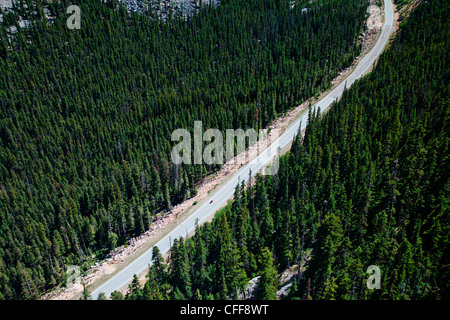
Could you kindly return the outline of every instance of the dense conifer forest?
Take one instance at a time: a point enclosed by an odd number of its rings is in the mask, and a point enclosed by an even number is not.
[[[154,248],[153,263],[143,288],[135,279],[125,299],[220,299],[237,298],[250,279],[260,276],[254,297],[262,299],[275,299],[278,286],[278,275],[290,267],[301,262],[308,252],[312,255],[303,273],[295,275],[287,299],[450,299],[449,240],[449,82],[448,53],[450,48],[449,27],[449,1],[422,1],[402,26],[390,47],[381,57],[374,71],[346,91],[340,101],[334,105],[326,115],[311,113],[304,137],[297,136],[288,155],[282,157],[278,175],[258,177],[255,185],[246,188],[242,185],[236,189],[234,201],[216,215],[212,222],[199,226],[191,238],[174,241],[167,264],[162,261],[158,248]],[[366,287],[369,265],[378,265],[381,271],[381,290],[371,290]],[[115,292],[112,299],[122,299],[121,295]]]
[[[163,23],[151,11],[141,14],[127,12],[117,1],[83,0],[65,1],[23,0],[16,3],[13,12],[5,13],[0,32],[0,299],[35,299],[64,281],[66,266],[76,264],[87,270],[94,254],[98,256],[148,229],[154,215],[171,207],[196,193],[196,184],[207,174],[219,168],[205,165],[175,166],[170,160],[172,130],[179,128],[193,129],[194,120],[201,120],[205,128],[261,128],[282,113],[329,87],[332,80],[360,54],[361,48],[357,41],[363,26],[368,2],[364,0],[281,1],[277,0],[223,0],[218,7],[206,6],[188,18],[172,15]],[[251,224],[242,226],[241,261],[248,270],[231,268],[241,273],[239,277],[222,268],[236,258],[231,252],[235,245],[228,228],[236,228],[235,216],[221,222],[226,255],[215,253],[223,261],[219,268],[202,261],[203,253],[197,251],[195,270],[176,267],[170,273],[172,281],[179,272],[178,284],[170,282],[170,295],[190,297],[199,289],[202,295],[210,293],[225,297],[235,289],[232,279],[239,279],[240,286],[248,276],[259,272],[261,264],[272,265],[270,250],[275,250],[279,269],[299,255],[294,226],[291,231],[293,251],[282,257],[277,246],[272,248],[270,236],[252,235],[271,224],[257,227],[260,214],[278,216],[277,204],[273,199],[278,184],[266,181],[266,188],[275,192],[263,211],[265,195],[248,212],[244,210],[248,196],[243,192],[237,210],[252,217]],[[277,221],[294,220],[298,210],[288,204],[297,190],[289,188]],[[81,30],[67,29],[67,7],[73,4],[81,7]],[[194,276],[199,272],[208,278],[216,273],[227,288],[206,290],[207,282]],[[304,215],[308,231],[305,246],[309,245],[317,227],[308,212]],[[203,237],[214,235],[206,228],[195,237],[204,241],[204,247],[195,245],[196,250],[207,250],[212,244]],[[398,101],[400,109],[404,100],[416,98],[404,89],[403,100]],[[300,210],[320,210],[313,201]],[[20,27],[19,16],[29,21],[28,27]],[[421,232],[436,223],[426,220]],[[173,246],[183,251],[186,244],[181,241]],[[317,141],[319,134],[308,134],[309,140]],[[436,80],[432,78],[426,85],[432,90]],[[261,183],[256,191],[267,195]],[[424,156],[413,163],[421,163],[431,156]],[[422,269],[421,277],[428,277],[428,269]],[[432,183],[425,177],[417,183]],[[238,215],[242,224],[247,221],[245,216]],[[183,261],[185,252],[180,250],[179,259]],[[446,159],[435,154],[436,162]],[[410,118],[419,117],[413,109]],[[316,168],[317,180],[323,177]],[[397,66],[389,74],[397,75]],[[313,182],[308,182],[308,188],[314,188]],[[318,196],[310,189],[311,198]],[[277,179],[285,179],[283,171]],[[260,245],[271,249],[261,251]]]

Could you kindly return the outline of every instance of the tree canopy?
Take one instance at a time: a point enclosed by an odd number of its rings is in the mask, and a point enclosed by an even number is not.
[[[288,299],[450,299],[449,246],[449,109],[448,32],[450,3],[443,1],[427,1],[420,4],[402,26],[386,52],[381,56],[373,72],[346,90],[341,100],[333,105],[325,116],[311,112],[304,137],[297,136],[288,155],[281,157],[278,175],[256,178],[256,185],[246,189],[243,185],[237,187],[233,202],[217,214],[213,221],[200,227],[190,239],[183,242],[185,248],[191,248],[193,260],[180,264],[190,270],[191,291],[218,299],[238,297],[236,290],[242,292],[250,279],[259,277],[256,297],[273,300],[277,276],[294,264],[298,264],[310,249],[311,257],[304,272],[295,275]],[[367,267],[377,265],[381,272],[381,288],[373,291],[367,287]],[[169,290],[166,299],[176,298],[178,284],[170,280],[162,282]],[[169,258],[169,264],[175,269],[175,259]]]
[[[98,257],[142,232],[148,230],[156,213],[165,211],[196,193],[196,186],[204,176],[218,169],[217,165],[175,165],[170,161],[171,133],[179,127],[193,131],[193,121],[200,120],[205,129],[262,128],[279,115],[328,87],[341,68],[347,67],[362,50],[356,39],[363,26],[367,2],[362,0],[320,0],[315,2],[278,0],[223,0],[219,6],[206,6],[188,18],[172,15],[162,22],[151,10],[142,14],[130,13],[116,1],[82,0],[67,1],[23,0],[15,4],[12,14],[6,17],[0,27],[0,291],[4,299],[34,299],[65,280],[65,267],[76,263],[86,271],[94,253]],[[66,11],[69,4],[81,7],[81,29],[67,29],[66,22],[69,16]],[[187,296],[195,295],[186,282],[180,289],[180,294]],[[15,12],[31,23],[28,27],[20,27]],[[226,282],[234,277],[226,271],[215,270]],[[244,246],[255,246],[251,240],[238,248],[245,254]],[[222,294],[235,290],[234,286],[227,285]],[[253,265],[257,259],[249,256],[247,264]]]

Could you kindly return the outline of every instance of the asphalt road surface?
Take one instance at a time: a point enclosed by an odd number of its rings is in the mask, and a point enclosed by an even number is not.
[[[305,112],[285,130],[283,134],[259,155],[241,168],[230,178],[223,185],[219,185],[217,191],[210,197],[199,208],[156,244],[159,248],[162,254],[167,253],[173,240],[177,238],[186,236],[187,233],[191,234],[195,229],[195,222],[197,218],[200,225],[231,199],[234,193],[236,185],[249,178],[249,169],[253,176],[276,156],[278,152],[278,148],[283,148],[293,139],[298,132],[301,124],[301,131],[306,127],[309,113]],[[312,107],[315,111],[320,107],[321,111],[325,110],[337,99],[342,95],[345,87],[350,87],[355,81],[363,76],[371,67],[382,52],[389,40],[394,23],[394,12],[392,0],[384,0],[385,17],[380,37],[370,52],[363,57],[350,75],[326,96]],[[140,274],[147,271],[151,262],[152,248],[150,248],[103,284],[93,291],[91,294],[92,299],[97,299],[99,293],[103,292],[108,298],[113,291],[122,289],[130,283],[135,273]]]

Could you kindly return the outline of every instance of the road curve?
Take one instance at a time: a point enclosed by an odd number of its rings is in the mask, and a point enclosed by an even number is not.
[[[248,180],[249,176],[249,169],[255,175],[259,171],[277,155],[278,147],[283,148],[294,138],[298,131],[300,126],[302,131],[306,126],[308,118],[308,113],[304,113],[285,130],[282,135],[258,156],[238,170],[226,183],[217,187],[218,188],[214,195],[208,198],[207,201],[156,244],[159,248],[162,254],[167,253],[174,239],[185,236],[187,233],[191,234],[195,229],[195,222],[198,218],[199,225],[212,216],[215,212],[226,204],[228,200],[232,198],[236,185],[244,180]],[[361,59],[356,67],[346,80],[338,85],[321,100],[311,107],[316,110],[320,107],[321,111],[326,110],[337,98],[341,96],[345,88],[349,87],[366,73],[375,62],[382,52],[389,40],[394,24],[394,12],[392,0],[384,0],[384,24],[381,30],[381,34],[377,42],[370,52]],[[140,274],[146,271],[151,262],[152,248],[150,248],[115,275],[91,293],[92,299],[97,299],[99,293],[103,292],[108,298],[113,291],[122,289],[130,283],[135,273]]]

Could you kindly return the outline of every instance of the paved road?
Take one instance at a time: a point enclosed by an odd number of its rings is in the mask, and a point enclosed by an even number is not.
[[[294,138],[298,131],[300,124],[302,130],[306,127],[309,113],[305,113],[300,117],[287,128],[281,136],[258,156],[241,168],[224,184],[218,187],[219,189],[202,205],[199,208],[156,244],[159,248],[162,254],[167,253],[174,239],[185,236],[187,232],[190,233],[194,231],[196,218],[201,223],[205,221],[232,198],[236,185],[244,180],[248,180],[250,168],[253,176],[277,154],[278,147],[283,148]],[[394,13],[392,0],[384,0],[385,8],[385,23],[382,29],[380,37],[373,49],[362,59],[348,78],[334,89],[325,97],[312,107],[314,109],[320,108],[323,112],[343,93],[345,86],[350,87],[353,83],[367,72],[382,52],[388,42],[394,22]],[[118,290],[128,285],[131,281],[134,274],[140,274],[146,271],[151,261],[152,247],[98,288],[91,293],[92,299],[97,299],[98,294],[103,291],[108,297],[113,290]],[[209,202],[213,199],[213,203]]]

